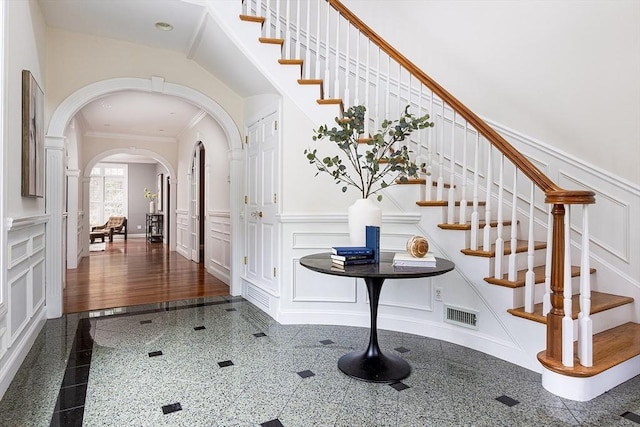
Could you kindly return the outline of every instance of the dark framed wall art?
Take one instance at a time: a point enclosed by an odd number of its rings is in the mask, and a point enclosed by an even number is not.
[[[44,147],[44,94],[29,70],[22,70],[22,176],[21,195],[27,197],[44,197],[44,178],[45,170]]]

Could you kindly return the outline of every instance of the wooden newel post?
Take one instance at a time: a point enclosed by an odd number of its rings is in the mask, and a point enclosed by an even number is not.
[[[547,316],[547,342],[546,347],[547,357],[560,362],[562,361],[562,321],[564,314],[563,306],[564,278],[564,254],[565,236],[564,223],[565,209],[563,204],[554,204],[552,211],[553,220],[551,274],[550,280],[551,296],[550,294],[551,309]]]

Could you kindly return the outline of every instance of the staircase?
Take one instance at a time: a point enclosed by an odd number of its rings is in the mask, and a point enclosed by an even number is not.
[[[301,87],[318,87],[314,107],[329,105],[328,118],[353,105],[365,105],[371,130],[377,129],[383,120],[396,118],[407,104],[416,115],[430,114],[436,127],[417,132],[407,144],[417,163],[425,163],[421,178],[407,181],[420,197],[415,206],[430,218],[439,217],[437,228],[428,230],[432,239],[455,243],[467,261],[457,259],[456,263],[466,274],[509,293],[512,304],[504,309],[513,316],[546,329],[546,349],[536,355],[543,366],[543,385],[555,394],[577,400],[587,400],[640,373],[640,324],[634,322],[634,298],[604,292],[606,284],[599,283],[600,291],[591,291],[591,279],[598,274],[590,265],[589,209],[595,202],[594,192],[563,189],[553,182],[492,128],[370,29],[338,1],[262,0],[244,0],[238,17],[245,25],[259,27],[258,42],[274,53],[283,73],[295,72],[295,83]],[[313,100],[296,98],[296,102],[312,104]]]

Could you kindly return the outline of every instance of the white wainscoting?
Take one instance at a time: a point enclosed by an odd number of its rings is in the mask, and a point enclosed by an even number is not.
[[[6,303],[0,313],[0,397],[4,394],[46,320],[45,299],[45,225],[49,219],[48,214],[32,217],[7,220],[7,262]]]
[[[206,238],[207,250],[207,260],[206,267],[208,272],[228,285],[230,284],[231,270],[231,232],[230,211],[209,211],[207,214],[207,221],[206,226],[207,234]]]
[[[176,210],[176,252],[188,259],[191,259],[189,244],[189,218],[187,210]]]

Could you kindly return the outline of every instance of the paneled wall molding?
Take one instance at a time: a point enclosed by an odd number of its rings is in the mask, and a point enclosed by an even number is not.
[[[225,211],[209,210],[208,212],[207,210],[207,215],[213,217],[229,218],[230,216],[230,211]]]
[[[30,227],[35,225],[47,223],[50,219],[51,215],[47,214],[38,215],[30,216],[15,218],[5,218],[5,229],[8,231],[15,231],[23,228]]]

